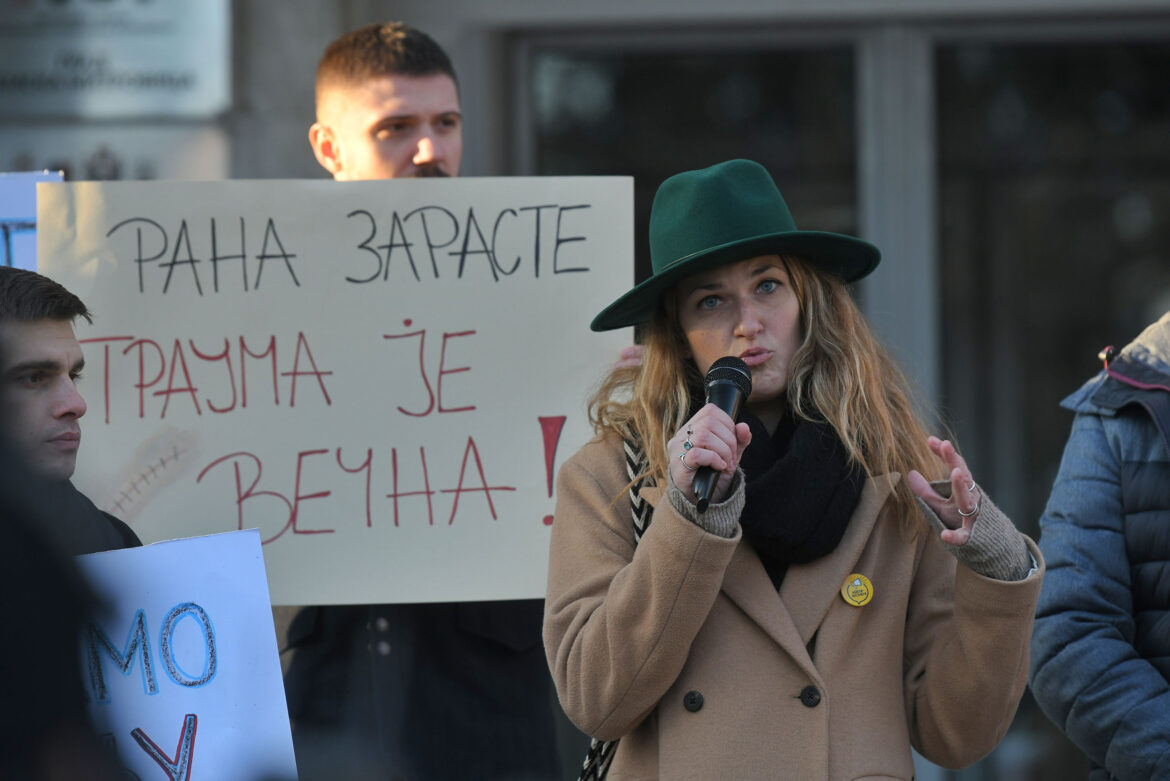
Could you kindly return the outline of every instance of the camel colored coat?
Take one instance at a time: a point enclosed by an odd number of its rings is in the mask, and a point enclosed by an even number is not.
[[[947,767],[965,767],[990,751],[1006,732],[1025,686],[1032,619],[1043,572],[1041,556],[1030,539],[1026,544],[1041,567],[1021,582],[996,582],[959,565],[924,522],[906,525],[892,512],[890,480],[870,480],[836,550],[818,561],[789,567],[779,594],[739,529],[731,540],[709,534],[675,512],[659,487],[643,493],[656,508],[649,529],[635,549],[621,443],[613,438],[589,444],[565,464],[559,475],[544,628],[545,649],[563,708],[578,727],[596,737],[621,740],[608,778],[625,779],[911,779],[911,744],[931,761]],[[872,581],[873,600],[859,608],[844,602],[840,588],[854,572]]]

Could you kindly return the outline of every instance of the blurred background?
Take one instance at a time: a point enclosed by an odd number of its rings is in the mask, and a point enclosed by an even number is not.
[[[736,156],[758,159],[771,170],[801,226],[858,234],[883,248],[884,264],[855,291],[868,317],[957,437],[976,475],[1021,528],[1034,536],[1072,418],[1057,403],[1100,367],[1095,355],[1105,344],[1123,345],[1170,306],[1170,0],[395,0],[0,0],[0,171],[62,169],[67,179],[323,178],[307,143],[316,63],[325,45],[342,32],[373,21],[400,19],[429,33],[450,52],[459,76],[464,115],[464,175],[631,175],[636,178],[636,279],[647,275],[646,225],[651,198],[662,178]],[[1083,778],[1085,762],[1026,697],[1010,734],[992,755],[966,771],[950,772],[921,763],[921,781]]]

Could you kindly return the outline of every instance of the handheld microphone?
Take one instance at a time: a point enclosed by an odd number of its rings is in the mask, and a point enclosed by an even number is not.
[[[727,356],[714,361],[705,378],[705,392],[706,402],[714,404],[729,415],[734,421],[742,403],[750,395],[752,384],[750,370],[744,361],[734,356]],[[709,466],[699,468],[693,483],[693,489],[698,499],[696,507],[699,512],[705,512],[709,504],[711,493],[717,481],[718,473]]]

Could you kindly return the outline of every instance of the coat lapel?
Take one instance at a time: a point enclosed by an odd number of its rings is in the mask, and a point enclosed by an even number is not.
[[[745,614],[775,641],[791,658],[795,660],[810,674],[815,676],[816,672],[790,612],[786,608],[755,551],[745,542],[741,541],[734,553],[725,574],[722,590]]]
[[[778,594],[756,552],[744,541],[738,545],[725,573],[722,590],[736,605],[810,675],[820,678],[807,651],[807,646],[853,567],[860,557],[883,505],[899,478],[896,474],[892,479],[868,480],[842,540],[834,551],[827,556],[809,564],[789,567]],[[660,487],[644,488],[641,495],[655,507],[664,496]]]
[[[901,475],[895,475],[890,479],[868,479],[842,540],[830,554],[809,564],[789,567],[778,595],[786,607],[800,636],[802,645],[807,645],[826,615],[834,599],[840,598],[840,590],[846,579],[852,573],[868,541],[881,509]]]
[[[752,621],[758,625],[793,658],[801,661],[811,674],[816,674],[797,629],[754,550],[742,540],[735,550],[724,575],[722,590]],[[641,496],[656,508],[660,502],[666,501],[662,487],[655,486],[641,489]]]

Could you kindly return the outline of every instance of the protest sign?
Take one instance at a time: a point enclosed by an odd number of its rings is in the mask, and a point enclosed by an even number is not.
[[[0,173],[0,265],[36,271],[36,183],[41,182],[62,182],[62,172],[41,171],[35,172]]]
[[[296,778],[296,768],[258,531],[249,530],[80,556],[77,560],[84,575],[103,599],[102,608],[83,633],[81,657],[91,716],[102,741],[113,745],[122,764],[139,779],[248,779],[254,781],[290,781]]]
[[[587,324],[632,282],[632,180],[576,177],[357,182],[299,181],[40,184],[41,270],[78,294],[97,315],[93,326],[78,325],[87,365],[82,391],[88,403],[76,482],[102,508],[126,520],[147,541],[256,526],[261,532],[274,603],[305,604],[529,598],[543,596],[556,467],[590,437],[584,399],[632,337],[628,332],[593,334]]]

